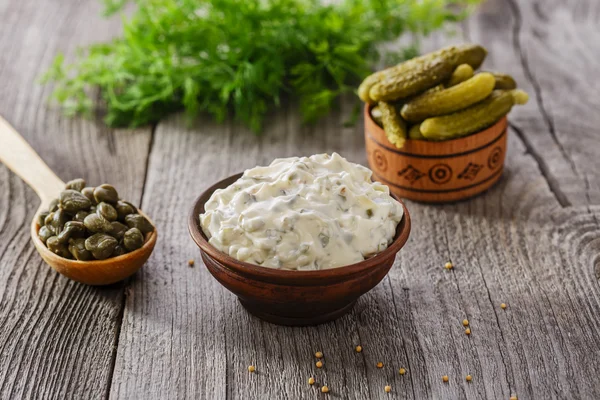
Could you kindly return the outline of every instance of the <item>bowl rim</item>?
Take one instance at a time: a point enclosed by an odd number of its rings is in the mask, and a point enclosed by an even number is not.
[[[402,155],[410,156],[423,154],[428,155],[437,154],[441,157],[454,156],[454,149],[461,149],[465,154],[477,152],[483,148],[486,148],[498,141],[507,133],[508,123],[507,114],[493,124],[477,132],[459,138],[440,141],[418,140],[406,138],[405,149],[400,150],[395,148],[388,141],[388,145],[379,142],[375,137],[370,137],[378,144],[395,153]],[[364,108],[365,128],[365,134],[372,136],[368,131],[367,124],[379,130],[385,134],[385,130],[375,122],[371,115],[371,110],[376,105],[366,103]],[[489,140],[484,138],[497,131],[500,126],[502,131]],[[452,154],[446,154],[449,150]]]
[[[215,248],[209,243],[200,226],[199,216],[204,210],[204,205],[216,189],[227,187],[242,176],[243,172],[228,177],[219,181],[208,188],[194,201],[188,216],[188,229],[191,236],[203,253],[231,271],[260,281],[282,283],[299,286],[318,284],[322,285],[346,280],[355,275],[360,274],[381,264],[391,257],[395,257],[396,253],[402,248],[408,239],[411,229],[411,219],[408,210],[403,202],[394,194],[390,190],[390,195],[403,206],[403,217],[397,227],[393,242],[383,251],[363,261],[345,266],[329,269],[313,271],[300,271],[268,268],[237,260]]]

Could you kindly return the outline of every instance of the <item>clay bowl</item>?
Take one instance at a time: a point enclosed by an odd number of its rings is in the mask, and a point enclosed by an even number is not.
[[[226,288],[235,294],[246,309],[255,316],[275,324],[295,326],[314,325],[334,320],[351,310],[357,299],[377,285],[392,267],[396,254],[407,241],[411,227],[410,215],[403,203],[404,216],[397,228],[396,235],[393,242],[386,250],[367,260],[351,265],[334,269],[315,271],[295,271],[271,269],[239,261],[218,250],[209,244],[199,224],[199,215],[204,212],[204,204],[216,189],[227,187],[238,179],[242,174],[237,174],[219,182],[204,192],[195,202],[189,214],[188,223],[189,231],[195,243],[199,246],[204,263],[212,275]]]
[[[366,150],[369,164],[374,173],[374,179],[387,184],[394,193],[400,197],[422,202],[439,203],[458,201],[472,197],[488,189],[498,181],[502,175],[507,143],[507,121],[506,116],[492,126],[482,131],[463,138],[440,142],[434,142],[419,140],[407,140],[402,149],[397,149],[387,140],[384,130],[371,118],[370,105],[366,105],[364,113]]]

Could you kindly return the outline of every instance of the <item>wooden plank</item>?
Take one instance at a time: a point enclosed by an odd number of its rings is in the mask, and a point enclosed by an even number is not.
[[[600,13],[600,4],[596,1],[497,0],[484,3],[476,17],[469,20],[468,28],[471,40],[485,42],[490,50],[490,57],[498,69],[511,73],[530,94],[531,100],[527,106],[517,108],[511,116],[512,123],[530,152],[536,159],[542,172],[546,176],[553,191],[562,205],[600,204],[600,187],[598,176],[600,165],[597,127],[600,123],[600,116],[595,110],[599,101],[596,81],[592,78],[596,72],[596,62],[600,57],[600,47],[596,45],[600,37],[597,27]]]
[[[114,398],[327,398],[305,382],[311,375],[331,388],[330,396],[341,398],[507,398],[513,394],[523,398],[600,398],[600,385],[594,374],[600,368],[598,355],[600,306],[598,282],[594,272],[600,270],[599,208],[592,207],[562,208],[555,191],[562,186],[550,185],[540,170],[540,162],[513,129],[510,134],[506,173],[499,186],[469,202],[440,206],[407,203],[415,224],[412,236],[386,280],[359,301],[352,313],[335,322],[314,328],[275,327],[248,315],[231,294],[217,284],[200,263],[198,250],[188,237],[185,217],[195,197],[216,180],[257,164],[266,164],[276,157],[338,151],[353,161],[364,163],[361,125],[345,130],[340,124],[352,107],[345,103],[340,113],[335,113],[316,128],[301,128],[296,112],[290,109],[274,114],[266,133],[259,138],[234,125],[219,126],[205,119],[189,130],[178,116],[158,125],[150,160],[144,207],[156,220],[162,239],[145,269],[136,277],[127,298],[111,392]],[[501,42],[511,43],[514,25],[509,2],[489,1],[496,15],[493,20],[487,7],[468,26],[471,37],[479,38],[495,54],[486,66],[509,71],[499,56]],[[517,114],[518,127],[523,137],[542,135],[539,111],[527,113],[531,125],[521,124],[524,114]],[[325,368],[317,371],[313,354],[318,350],[325,352]],[[465,335],[461,320],[470,320],[472,335]],[[442,266],[450,258],[457,268],[447,272]],[[257,374],[249,374],[246,369],[249,364],[257,365]],[[197,266],[189,268],[185,261],[195,257]],[[357,343],[365,349],[359,355],[352,350]],[[408,369],[405,377],[396,373],[399,366]],[[383,386],[392,385],[392,395],[384,394]],[[442,374],[450,376],[450,383],[442,383]],[[374,366],[379,360],[386,364],[382,370]],[[471,383],[464,381],[467,374],[474,376]],[[501,302],[509,304],[505,311],[499,308]]]
[[[123,300],[123,284],[99,289],[68,281],[43,263],[30,242],[28,225],[39,202],[32,190],[0,164],[0,360],[0,398],[100,398],[106,395],[110,381]],[[110,181],[119,188],[124,197],[140,202],[151,130],[113,131],[96,122],[64,119],[56,109],[47,107],[46,100],[51,88],[39,85],[38,78],[47,69],[58,50],[71,55],[76,47],[93,41],[104,40],[119,31],[120,20],[101,21],[99,2],[44,0],[0,2],[0,83],[2,90],[0,112],[28,141],[63,180],[84,176],[92,185]]]

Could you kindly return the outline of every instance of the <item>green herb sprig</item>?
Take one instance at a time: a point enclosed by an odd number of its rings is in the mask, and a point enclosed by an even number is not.
[[[229,113],[256,132],[260,131],[267,111],[279,105],[281,96],[287,93],[298,99],[304,121],[311,122],[328,113],[339,95],[354,90],[357,83],[368,74],[381,55],[377,45],[399,37],[403,33],[426,34],[463,18],[476,0],[339,0],[335,2],[309,0],[137,0],[135,13],[129,18],[123,16],[123,35],[108,43],[92,45],[82,51],[72,64],[66,64],[63,55],[59,54],[44,78],[44,82],[55,82],[52,97],[61,104],[66,114],[90,114],[94,107],[89,88],[98,88],[106,108],[105,122],[110,126],[138,126],[155,122],[173,111],[184,109],[192,119],[201,112],[208,112],[221,122]],[[122,10],[126,0],[105,0],[105,15],[109,16]],[[405,49],[406,55],[415,53],[414,46]]]

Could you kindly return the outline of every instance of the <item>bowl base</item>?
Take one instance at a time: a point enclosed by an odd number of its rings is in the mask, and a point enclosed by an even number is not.
[[[336,310],[334,310],[324,314],[314,314],[309,316],[303,317],[281,315],[265,312],[263,307],[259,304],[247,302],[239,298],[238,299],[243,307],[250,313],[255,316],[270,323],[287,326],[312,326],[321,324],[332,321],[346,314],[354,307],[356,300]]]

